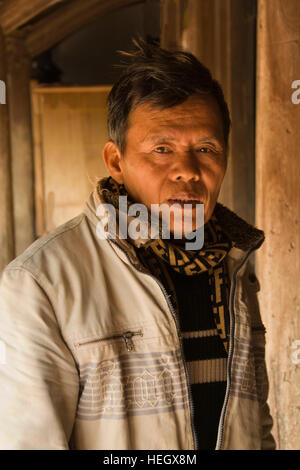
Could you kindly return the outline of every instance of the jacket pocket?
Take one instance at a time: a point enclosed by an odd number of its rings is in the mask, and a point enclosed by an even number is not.
[[[121,342],[123,341],[127,351],[131,351],[134,350],[134,337],[138,336],[142,337],[144,334],[142,328],[139,329],[131,330],[122,331],[124,332],[98,337],[92,337],[79,340],[74,343],[75,348],[77,349],[87,348],[91,348],[107,344],[112,344],[116,342]]]

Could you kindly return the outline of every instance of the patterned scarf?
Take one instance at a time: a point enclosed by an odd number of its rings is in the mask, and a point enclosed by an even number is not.
[[[162,238],[155,239],[150,237],[136,240],[128,238],[129,242],[135,246],[137,255],[141,263],[167,287],[171,302],[179,316],[178,303],[174,286],[165,264],[170,265],[175,271],[189,276],[199,274],[207,271],[209,278],[210,296],[215,324],[226,351],[228,352],[229,320],[228,304],[229,300],[229,280],[225,258],[228,252],[234,244],[222,230],[214,213],[204,227],[204,246],[199,250],[186,250],[182,247]],[[109,177],[98,180],[96,188],[100,200],[113,205],[118,216],[119,202],[119,196],[127,196],[127,210],[134,202],[130,197],[124,185],[120,185],[113,178]],[[150,226],[150,215],[146,223]]]

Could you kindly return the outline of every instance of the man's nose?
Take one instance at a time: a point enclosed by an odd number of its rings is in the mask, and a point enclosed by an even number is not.
[[[176,156],[171,169],[170,174],[170,178],[174,181],[186,181],[184,182],[193,181],[200,181],[201,171],[199,164],[195,155],[191,152],[185,152]]]

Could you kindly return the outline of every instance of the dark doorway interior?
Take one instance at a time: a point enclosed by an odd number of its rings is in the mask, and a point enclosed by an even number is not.
[[[43,83],[53,83],[67,85],[95,85],[112,84],[117,80],[120,74],[120,69],[114,65],[119,63],[118,50],[125,50],[130,48],[132,38],[140,36],[149,41],[160,41],[160,4],[159,0],[152,1],[129,6],[114,11],[103,16],[66,38],[50,50],[37,57],[33,62],[32,77]]]

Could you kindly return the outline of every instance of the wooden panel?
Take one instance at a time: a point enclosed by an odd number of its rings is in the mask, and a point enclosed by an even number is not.
[[[296,341],[300,341],[300,292],[299,288],[300,268],[300,137],[299,129],[300,117],[300,106],[292,103],[291,96],[294,91],[291,87],[292,82],[300,78],[300,4],[298,0],[289,0],[284,2],[279,0],[258,0],[258,52],[257,95],[256,164],[256,223],[265,231],[266,239],[256,258],[258,274],[261,280],[260,300],[264,322],[267,328],[267,360],[270,382],[270,400],[271,410],[275,420],[275,433],[279,449],[300,449],[299,424],[300,420],[300,356],[293,347],[297,347]]]
[[[10,158],[9,129],[8,108],[8,104],[0,104],[0,247],[0,274],[5,266],[13,259],[14,255],[13,213],[12,200],[12,192]],[[0,79],[6,84],[6,70],[5,57],[6,53],[5,49],[4,38],[0,27]]]
[[[184,21],[184,12],[187,4],[187,0],[181,0],[177,1],[171,0],[161,0],[160,4],[161,6],[161,36],[160,41],[161,47],[170,50],[176,50],[181,49],[182,34]]]
[[[230,106],[231,110],[232,126],[231,153],[231,167],[233,187],[233,209],[250,223],[255,223],[255,103],[256,41],[256,0],[231,0],[230,44],[231,74],[230,82],[231,92]],[[222,69],[226,69],[226,63],[223,63]]]
[[[7,61],[7,90],[9,110],[10,126],[10,137],[12,169],[14,218],[15,238],[15,254],[19,255],[35,240],[34,225],[33,168],[32,136],[31,125],[30,94],[30,81],[31,61],[24,46],[23,36],[21,32],[16,32],[12,35],[6,37]]]
[[[44,189],[43,158],[43,145],[41,127],[41,123],[42,117],[40,103],[40,95],[33,90],[38,86],[38,82],[31,80],[31,100],[32,112],[33,134],[34,165],[34,176],[35,198],[35,230],[37,235],[39,236],[45,232],[45,221],[44,198]]]
[[[65,5],[38,21],[34,25],[29,27],[26,44],[27,48],[32,57],[34,57],[51,48],[57,43],[75,31],[94,20],[98,17],[116,9],[138,3],[142,3],[146,0],[74,0],[70,3]]]
[[[35,164],[36,192],[36,229],[39,236],[49,232],[59,225],[80,213],[97,179],[108,175],[102,157],[102,149],[107,139],[106,121],[107,117],[106,102],[110,87],[76,87],[56,88],[33,88],[33,99]]]
[[[0,8],[0,23],[5,34],[11,33],[16,29],[40,14],[52,6],[63,2],[65,0],[5,0]]]

